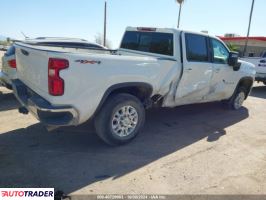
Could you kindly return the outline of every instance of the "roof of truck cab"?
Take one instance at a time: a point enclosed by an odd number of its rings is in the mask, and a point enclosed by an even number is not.
[[[187,30],[183,30],[175,28],[164,28],[148,27],[128,27],[127,26],[126,31],[138,31],[142,32],[140,31],[147,32],[153,32],[170,33],[178,33],[183,32],[196,34],[201,35],[213,37],[214,37],[216,36],[212,36],[206,33],[200,32],[191,31]]]
[[[158,32],[171,33],[180,32],[180,30],[172,28],[164,28],[148,27],[128,27],[127,26],[126,31],[138,31],[142,32],[140,31],[147,32]]]

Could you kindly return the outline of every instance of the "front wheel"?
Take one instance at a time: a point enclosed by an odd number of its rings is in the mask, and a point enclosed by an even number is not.
[[[234,95],[227,101],[226,102],[230,109],[237,110],[241,108],[246,98],[247,91],[246,90],[244,87],[239,87]]]
[[[266,85],[266,81],[264,81],[263,84]]]
[[[143,105],[138,98],[132,95],[128,94],[119,94],[109,97],[95,118],[95,125],[96,131],[99,137],[106,143],[110,145],[119,145],[127,143],[131,141],[140,131],[144,124],[145,120],[145,110]]]

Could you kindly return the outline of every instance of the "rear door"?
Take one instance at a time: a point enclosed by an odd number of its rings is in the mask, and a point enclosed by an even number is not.
[[[184,32],[182,35],[183,57],[183,75],[177,89],[176,94],[175,101],[177,105],[194,103],[204,101],[209,92],[210,88],[210,83],[212,76],[213,72],[213,68],[211,62],[211,58],[209,46],[209,41],[207,36],[193,33]]]

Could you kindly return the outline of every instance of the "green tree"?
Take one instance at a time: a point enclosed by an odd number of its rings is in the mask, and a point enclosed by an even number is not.
[[[238,52],[239,51],[239,47],[236,45],[229,43],[227,45],[231,52],[232,51]]]
[[[6,40],[9,45],[11,40],[9,37],[8,38],[7,36]]]
[[[104,36],[102,34],[98,33],[95,35],[95,41],[96,43],[104,46]],[[106,44],[105,44],[107,48],[111,49],[112,48],[112,44],[110,40],[107,38],[106,40]]]
[[[8,45],[7,41],[0,41],[0,45],[6,45],[4,46]]]

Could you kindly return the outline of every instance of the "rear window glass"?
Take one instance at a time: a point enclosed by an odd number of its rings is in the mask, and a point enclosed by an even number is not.
[[[205,36],[193,34],[189,34],[187,33],[185,37],[186,39],[187,56],[187,60],[189,61],[200,62],[204,62],[208,61],[208,52],[207,43],[207,39]]]
[[[140,51],[145,52],[160,54],[165,55],[173,56],[173,34],[167,33],[146,32],[128,31],[127,31],[123,39],[121,46],[121,48]]]
[[[13,45],[9,48],[8,49],[5,54],[5,56],[10,56],[15,54],[15,47]]]

